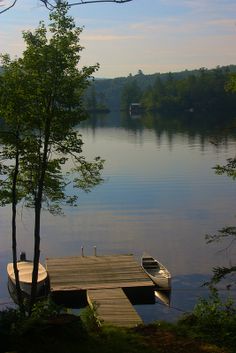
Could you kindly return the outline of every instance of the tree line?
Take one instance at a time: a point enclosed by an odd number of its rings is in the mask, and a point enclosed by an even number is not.
[[[102,109],[106,108],[110,110],[128,110],[130,104],[135,102],[141,103],[146,111],[173,112],[182,112],[186,111],[193,112],[205,112],[234,111],[236,104],[236,97],[235,92],[227,89],[227,83],[232,75],[236,70],[236,65],[228,65],[230,66],[218,67],[211,69],[201,68],[197,70],[187,71],[189,70],[173,73],[166,73],[162,74],[158,73],[151,75],[145,75],[140,69],[137,74],[113,79],[97,79],[85,94],[85,101],[87,106],[96,110]]]

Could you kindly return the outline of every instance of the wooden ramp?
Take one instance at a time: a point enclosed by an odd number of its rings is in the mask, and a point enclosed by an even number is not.
[[[121,288],[108,289],[92,289],[87,291],[87,299],[89,304],[95,311],[96,316],[100,324],[106,324],[123,327],[133,327],[143,323],[141,319],[126,296]]]

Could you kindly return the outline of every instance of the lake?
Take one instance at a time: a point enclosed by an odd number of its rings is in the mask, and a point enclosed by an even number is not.
[[[79,207],[66,210],[64,217],[52,216],[43,211],[42,220],[41,247],[42,261],[47,257],[80,255],[82,245],[86,255],[93,254],[93,248],[96,244],[98,254],[132,253],[139,259],[144,250],[159,259],[169,269],[173,277],[172,283],[171,308],[167,308],[158,302],[154,305],[135,306],[146,323],[157,319],[174,320],[184,312],[192,309],[198,297],[207,295],[207,289],[200,286],[210,277],[212,267],[219,265],[228,265],[231,253],[219,250],[224,248],[224,244],[206,244],[205,235],[214,233],[223,226],[235,224],[235,199],[236,183],[225,176],[217,176],[212,168],[217,164],[224,164],[227,158],[234,157],[236,149],[236,137],[231,120],[224,118],[223,124],[221,117],[194,117],[190,114],[186,116],[155,116],[151,114],[133,118],[116,112],[103,116],[94,116],[77,128],[83,136],[85,155],[89,157],[100,156],[106,160],[103,174],[104,182],[89,193],[81,192],[79,196]],[[11,305],[6,285],[6,264],[11,260],[10,209],[2,207],[0,229],[0,306]],[[26,251],[28,258],[32,257],[32,211],[24,209],[19,209],[18,249]]]

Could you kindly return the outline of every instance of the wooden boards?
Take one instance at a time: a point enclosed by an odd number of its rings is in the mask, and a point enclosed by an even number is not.
[[[145,304],[155,302],[154,295],[154,285],[150,278],[135,260],[133,255],[109,255],[95,256],[85,256],[58,258],[51,258],[46,260],[46,268],[49,275],[50,285],[50,289],[52,297],[57,303],[69,307],[77,307],[89,305],[97,311],[98,318],[99,322],[119,326],[132,327],[142,323],[141,319],[131,304]]]
[[[49,274],[50,282],[50,290],[53,291],[81,290],[111,288],[147,287],[153,287],[153,283],[138,263],[134,259],[133,255],[106,255],[102,256],[83,256],[59,258],[48,258],[46,261],[46,268]]]
[[[117,326],[122,327],[133,327],[143,323],[141,319],[126,296],[121,288],[116,288],[114,289],[92,289],[87,291],[87,297],[89,305],[94,309],[96,317],[100,324],[105,324]]]

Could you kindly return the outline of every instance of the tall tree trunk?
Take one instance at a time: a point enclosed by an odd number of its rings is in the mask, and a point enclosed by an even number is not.
[[[31,297],[29,310],[29,314],[31,314],[33,306],[36,303],[37,289],[38,269],[40,257],[40,230],[41,216],[41,212],[42,196],[41,198],[39,194],[35,201],[35,214],[34,235],[34,248],[33,267],[32,278]],[[43,185],[43,184],[38,187],[42,190]]]
[[[16,286],[16,291],[17,299],[20,310],[21,313],[24,314],[24,308],[22,294],[20,286],[19,277],[19,271],[17,265],[17,249],[16,228],[16,218],[17,196],[17,180],[19,172],[19,151],[17,146],[16,148],[15,165],[13,173],[12,188],[12,247],[13,265],[15,278]],[[17,140],[17,144],[18,142],[18,136],[16,136]]]
[[[38,269],[40,257],[40,236],[41,216],[42,200],[44,187],[45,177],[47,167],[48,159],[48,149],[50,133],[50,128],[51,120],[49,115],[45,125],[44,135],[45,137],[43,145],[43,154],[40,167],[40,172],[38,184],[37,189],[37,194],[35,198],[35,213],[34,236],[34,252],[33,267],[32,280],[31,297],[29,311],[29,315],[31,315],[32,309],[36,301],[37,289]]]

